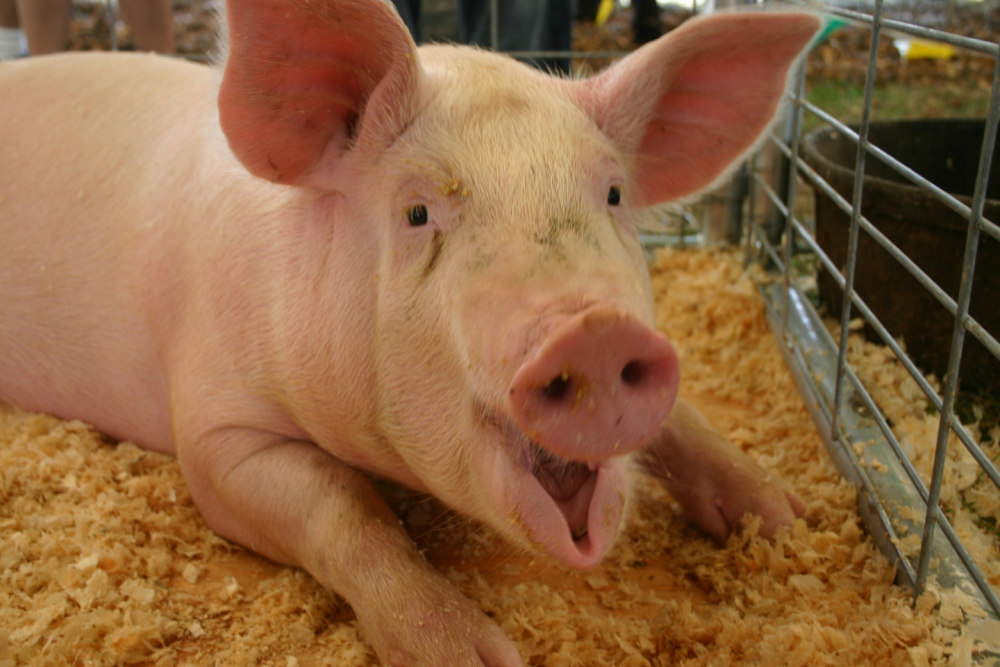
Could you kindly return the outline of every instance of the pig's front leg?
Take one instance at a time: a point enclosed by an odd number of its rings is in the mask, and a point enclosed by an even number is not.
[[[385,666],[413,666],[524,667],[519,655],[502,631],[425,560],[403,529],[401,523],[363,474],[345,465],[312,443],[286,440],[264,432],[240,428],[210,430],[209,435],[185,445],[178,439],[178,455],[194,500],[210,526],[220,534],[276,561],[305,568],[326,588],[343,596],[353,608],[367,637]]]
[[[694,522],[720,545],[724,545],[729,535],[746,513],[762,516],[761,535],[771,538],[777,528],[789,525],[805,511],[804,503],[777,479],[759,466],[738,448],[711,428],[703,417],[685,401],[678,399],[668,419],[655,439],[639,453],[638,460],[647,472],[661,479],[670,493]]]

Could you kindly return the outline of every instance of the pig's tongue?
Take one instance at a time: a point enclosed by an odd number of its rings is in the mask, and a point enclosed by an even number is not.
[[[533,453],[534,457],[532,472],[544,490],[556,501],[556,505],[563,514],[573,537],[581,537],[587,533],[587,520],[597,475],[584,463],[567,461],[549,453],[536,446]]]
[[[591,471],[586,464],[564,460],[538,447],[534,447],[533,473],[545,490],[557,501],[566,500],[573,496],[590,475]]]

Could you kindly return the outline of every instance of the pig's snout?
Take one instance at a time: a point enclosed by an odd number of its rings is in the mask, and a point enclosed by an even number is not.
[[[679,371],[676,353],[666,337],[627,313],[609,307],[596,307],[578,313],[556,328],[516,373],[511,383],[509,397],[512,414],[521,430],[530,438],[549,451],[571,460],[595,462],[635,450],[652,438],[668,415],[676,398],[679,382]]]

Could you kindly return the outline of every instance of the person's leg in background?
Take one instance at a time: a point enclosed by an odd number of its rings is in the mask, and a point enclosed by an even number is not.
[[[71,15],[71,0],[17,0],[18,14],[28,41],[29,53],[34,56],[63,51],[66,49],[69,31],[69,23]]]
[[[658,3],[654,0],[633,0],[632,4],[633,10],[633,25],[636,44],[642,45],[655,40],[663,34]]]
[[[170,0],[119,0],[123,19],[131,27],[138,50],[153,51],[164,54],[173,54],[175,50],[175,37],[174,24]]]
[[[17,0],[18,13],[26,34],[30,55],[42,55],[66,50],[73,0]],[[132,28],[139,50],[151,50],[172,55],[174,51],[174,24],[169,0],[121,0],[121,9],[124,19]]]
[[[20,23],[17,10],[16,0],[0,0],[0,60],[19,57],[26,54],[24,34],[20,27]]]

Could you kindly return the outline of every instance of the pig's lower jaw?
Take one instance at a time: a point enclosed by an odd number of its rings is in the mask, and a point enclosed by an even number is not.
[[[505,432],[505,444],[492,452],[493,464],[488,466],[492,498],[502,499],[505,515],[501,520],[537,547],[571,567],[586,570],[597,565],[617,535],[627,495],[627,461],[621,456],[598,463],[585,463],[570,461],[546,451],[528,439],[510,423],[492,416],[486,419]]]

